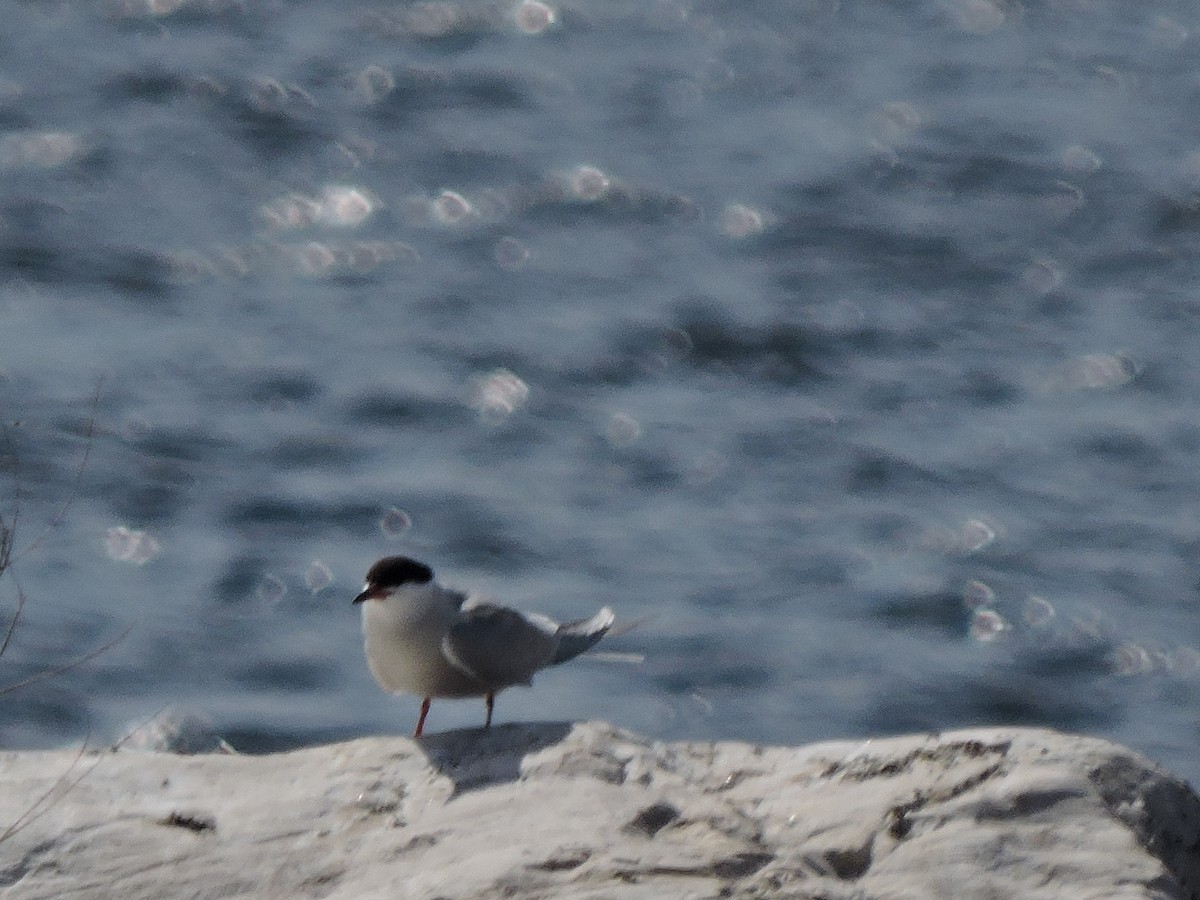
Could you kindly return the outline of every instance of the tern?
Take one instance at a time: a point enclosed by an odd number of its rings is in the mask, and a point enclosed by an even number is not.
[[[401,555],[378,560],[367,572],[364,587],[352,603],[361,604],[365,651],[369,669],[380,686],[390,693],[411,693],[423,698],[414,737],[421,737],[432,698],[485,697],[486,707],[485,727],[490,727],[496,693],[515,685],[529,686],[536,671],[572,659],[595,645],[611,629],[616,617],[606,606],[589,618],[560,624],[547,617],[476,600],[463,593],[437,585],[430,566]]]

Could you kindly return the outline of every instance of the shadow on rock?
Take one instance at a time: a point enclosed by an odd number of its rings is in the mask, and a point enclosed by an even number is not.
[[[521,764],[526,755],[559,743],[573,730],[572,722],[522,723],[507,724],[486,729],[481,728],[463,729],[430,735],[416,740],[417,745],[426,756],[431,766],[454,783],[454,795],[521,778]]]

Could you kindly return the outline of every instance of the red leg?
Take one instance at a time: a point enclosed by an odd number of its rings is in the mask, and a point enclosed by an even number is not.
[[[495,694],[489,692],[486,696],[486,715],[485,728],[489,728],[491,724],[493,712]]]
[[[431,705],[431,697],[425,697],[421,705],[419,719],[414,733],[414,737],[421,737],[425,721]]]

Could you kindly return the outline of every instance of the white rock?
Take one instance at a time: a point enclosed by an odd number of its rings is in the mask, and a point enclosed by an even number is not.
[[[7,898],[321,897],[342,898],[852,898],[1194,898],[1200,895],[1200,800],[1189,787],[1133,752],[1104,741],[1035,729],[986,729],[789,749],[730,743],[659,743],[595,722],[506,726],[433,735],[424,739],[372,738],[270,756],[182,756],[143,752],[19,752],[0,754],[0,896]]]

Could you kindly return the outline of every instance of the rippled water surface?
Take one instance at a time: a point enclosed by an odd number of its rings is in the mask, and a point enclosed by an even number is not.
[[[364,666],[353,596],[373,559],[397,551],[428,561],[445,581],[565,619],[607,604],[638,627],[607,645],[644,661],[580,660],[498,700],[500,720],[602,717],[655,736],[798,742],[990,723],[1044,724],[1122,740],[1196,780],[1200,673],[1200,352],[1200,136],[1196,6],[1173,2],[951,0],[900,2],[274,3],[198,0],[0,3],[0,406],[3,424],[1,514],[17,551],[0,587],[4,623],[26,599],[0,667],[0,706],[0,743],[9,748],[112,741],[138,726],[198,722],[246,752],[412,728],[418,701],[382,695]],[[433,729],[480,723],[482,702],[437,702]]]

